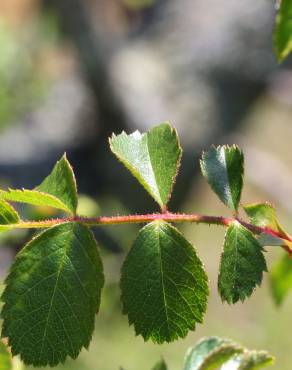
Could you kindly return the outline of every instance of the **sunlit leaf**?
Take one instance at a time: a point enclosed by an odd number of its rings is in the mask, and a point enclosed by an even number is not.
[[[229,359],[236,354],[243,352],[243,347],[239,345],[228,339],[221,338],[217,337],[207,337],[199,341],[194,347],[190,348],[186,356],[184,364],[183,370],[209,370],[217,368]]]
[[[274,363],[274,357],[270,355],[265,351],[253,351],[245,350],[244,353],[235,356],[231,359],[225,364],[221,368],[221,370],[257,370],[272,364]]]
[[[3,200],[0,199],[0,225],[4,225],[15,224],[19,222],[20,221],[18,213],[17,213],[13,207]]]
[[[249,218],[251,223],[257,226],[271,229],[273,231],[280,233],[281,235],[289,237],[289,236],[280,224],[277,217],[276,211],[273,205],[267,202],[263,203],[259,203],[247,204],[243,206],[244,209]],[[259,243],[263,246],[286,246],[292,249],[292,243],[285,239],[266,233],[262,233],[258,238]]]
[[[274,34],[274,45],[277,57],[279,62],[283,61],[292,51],[292,4],[291,0],[281,0],[280,4],[280,8],[276,17],[276,24]]]
[[[117,157],[130,171],[158,203],[163,208],[165,208],[171,195],[174,182],[177,174],[181,156],[181,150],[176,132],[167,122],[151,129],[148,133],[141,133],[137,131],[129,135],[124,132],[117,136],[113,134],[110,140],[110,147],[112,151]]]
[[[240,149],[235,145],[231,147],[227,146],[211,147],[208,152],[204,152],[200,161],[201,169],[204,176],[213,190],[218,196],[223,203],[231,209],[237,211],[240,201],[243,183],[244,165],[244,156]]]
[[[57,162],[50,175],[38,186],[32,190],[24,189],[20,190],[16,189],[10,189],[7,191],[0,190],[0,198],[9,201],[26,203],[39,206],[48,206],[63,210],[66,212],[74,214],[77,206],[77,190],[74,175],[71,166],[64,155],[61,160]]]

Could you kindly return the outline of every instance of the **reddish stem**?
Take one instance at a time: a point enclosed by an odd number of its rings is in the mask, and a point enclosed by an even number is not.
[[[134,215],[112,216],[109,217],[103,216],[92,218],[78,216],[63,218],[52,219],[41,221],[23,221],[14,225],[7,225],[8,227],[15,228],[44,228],[68,222],[79,222],[89,226],[110,225],[118,224],[141,223],[147,223],[156,220],[162,220],[175,223],[184,222],[189,222],[220,225],[227,227],[233,222],[237,221],[238,222],[255,234],[265,233],[292,243],[292,237],[289,235],[281,231],[276,231],[266,227],[261,227],[253,225],[238,218],[230,218],[219,216],[210,216],[195,214],[179,214],[168,212],[164,213],[157,213],[141,215]],[[288,246],[282,246],[290,255],[292,252]]]

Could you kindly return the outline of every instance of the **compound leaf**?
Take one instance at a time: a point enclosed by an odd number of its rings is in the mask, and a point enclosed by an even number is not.
[[[245,350],[244,353],[235,356],[222,366],[221,370],[256,370],[265,367],[274,363],[274,357],[270,355],[265,351],[255,351]]]
[[[129,135],[124,132],[117,136],[113,134],[110,140],[110,147],[112,151],[117,157],[130,171],[162,208],[165,208],[171,195],[173,185],[177,174],[182,152],[179,143],[176,131],[167,123],[165,123],[153,128],[149,132],[141,134],[138,130]]]
[[[213,190],[224,204],[234,211],[238,210],[243,185],[244,163],[244,156],[240,149],[234,145],[231,147],[223,145],[225,146],[211,147],[208,152],[203,152],[200,162],[202,173]]]
[[[134,324],[136,335],[141,334],[145,340],[151,339],[157,343],[170,342],[180,337],[185,337],[189,330],[194,330],[197,322],[201,323],[206,309],[208,292],[207,277],[200,260],[197,256],[193,247],[181,234],[177,229],[163,221],[154,221],[140,230],[139,234],[122,267],[121,286],[122,293],[123,313],[128,314],[129,324]]]
[[[281,305],[284,299],[287,295],[292,289],[292,258],[286,253],[272,268],[270,276],[270,281],[272,296],[274,301],[277,305]]]
[[[261,284],[263,273],[267,268],[262,247],[252,233],[240,224],[239,222],[235,221],[228,228],[226,233],[223,252],[221,257],[220,270],[218,280],[218,290],[223,301],[226,301],[230,304],[235,303],[239,300],[243,301],[251,295],[256,286]]]
[[[55,165],[50,175],[38,186],[33,190],[21,189],[23,190],[11,189],[7,191],[0,191],[0,198],[8,201],[21,202],[39,206],[48,206],[63,210],[74,215],[77,205],[77,192],[75,178],[71,167],[65,155]]]
[[[152,369],[153,370],[167,370],[167,366],[164,360],[163,359],[159,361]]]
[[[217,368],[236,354],[242,353],[244,349],[239,345],[228,339],[221,338],[217,337],[208,337],[204,338],[197,343],[195,347],[190,348],[186,356],[184,364],[183,370],[209,370]]]
[[[274,34],[274,45],[278,61],[280,62],[284,60],[288,56],[292,50],[292,4],[291,0],[281,0],[280,8],[276,17],[276,22]]]
[[[54,366],[61,362],[64,362],[67,356],[76,358],[83,347],[88,348],[94,327],[95,314],[99,309],[101,289],[104,283],[103,268],[95,240],[87,227],[76,223],[67,223],[50,228],[30,241],[18,255],[5,282],[6,286],[2,296],[4,304],[2,311],[3,324],[2,331],[2,336],[7,337],[13,355],[20,355],[25,364],[31,364],[35,366]]]
[[[12,363],[11,356],[5,344],[0,340],[0,370],[12,370]]]

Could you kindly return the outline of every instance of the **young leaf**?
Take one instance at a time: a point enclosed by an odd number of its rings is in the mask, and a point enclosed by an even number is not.
[[[274,301],[277,305],[281,305],[284,299],[287,295],[292,289],[292,258],[287,254],[285,254],[280,261],[275,264],[272,269],[270,276],[270,280],[272,296]]]
[[[28,203],[33,205],[48,206],[63,210],[68,213],[75,214],[77,205],[77,192],[75,178],[71,167],[65,155],[55,165],[50,175],[38,186],[33,190],[22,189],[24,190],[9,189],[8,191],[0,191],[0,198],[10,201]]]
[[[237,355],[230,359],[227,363],[222,366],[221,370],[256,370],[265,367],[274,363],[274,357],[270,355],[265,351],[253,351],[245,350],[243,354]]]
[[[15,211],[13,207],[3,200],[0,199],[0,225],[4,225],[15,224],[19,222],[20,221],[18,213]]]
[[[183,370],[206,370],[218,368],[225,362],[229,359],[236,354],[242,353],[244,349],[242,347],[228,339],[221,338],[217,337],[207,337],[198,342],[195,347],[190,348],[186,356],[184,364]]]
[[[223,301],[226,301],[230,304],[235,303],[239,300],[243,301],[251,295],[256,286],[261,284],[263,272],[268,270],[267,269],[262,247],[252,233],[240,224],[239,222],[235,221],[228,228],[226,233],[223,252],[221,258],[220,269],[218,281],[218,290]]]
[[[244,205],[243,207],[250,220],[251,223],[257,226],[262,227],[266,227],[276,232],[280,233],[284,236],[289,236],[284,230],[278,221],[277,215],[275,209],[273,205],[267,202],[263,203],[256,203]],[[292,243],[284,239],[266,233],[262,233],[258,239],[259,243],[263,246],[271,245],[274,246],[287,246],[292,249]]]
[[[68,355],[75,359],[83,347],[88,348],[94,327],[95,314],[99,308],[101,291],[104,281],[102,264],[94,238],[87,227],[76,223],[67,223],[50,228],[29,242],[18,255],[6,280],[6,287],[1,298],[4,303],[2,311],[3,324],[2,331],[2,336],[7,337],[13,355],[20,355],[25,364],[31,364],[35,366],[54,366],[64,361]]]
[[[152,369],[153,370],[167,370],[167,366],[164,360],[163,359],[159,361]]]
[[[77,188],[74,174],[71,166],[67,159],[65,153],[62,158],[57,162],[49,176],[48,175],[41,184],[35,188],[35,190],[52,195],[62,201],[71,212],[71,213],[75,214],[77,206],[78,201],[77,194]]]
[[[7,348],[4,343],[0,340],[0,370],[12,370],[12,362],[10,353],[9,353]]]
[[[151,129],[148,133],[140,134],[137,130],[129,136],[124,132],[117,136],[113,134],[110,140],[110,147],[112,151],[117,157],[130,171],[158,203],[163,208],[165,208],[171,195],[172,189],[178,170],[182,151],[180,147],[176,131],[167,123],[165,123]]]
[[[232,147],[227,146],[211,147],[208,152],[204,152],[200,161],[202,173],[213,190],[218,196],[222,202],[232,210],[237,211],[240,201],[243,183],[244,165],[244,157],[242,152],[237,146],[233,145]]]
[[[278,61],[281,62],[285,59],[292,50],[292,4],[291,0],[281,0],[280,7],[276,18],[276,22],[274,34],[274,45]]]
[[[202,265],[193,247],[181,234],[177,229],[163,221],[154,221],[140,230],[139,234],[122,267],[121,286],[122,294],[123,312],[128,315],[130,325],[134,324],[136,335],[141,334],[145,340],[151,339],[157,343],[170,342],[180,337],[185,337],[189,330],[194,330],[197,322],[201,323],[206,309],[208,292],[207,277]]]

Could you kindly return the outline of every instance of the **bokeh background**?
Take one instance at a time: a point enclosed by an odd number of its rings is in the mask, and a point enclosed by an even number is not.
[[[291,149],[292,127],[292,74],[290,61],[277,65],[272,48],[272,33],[275,14],[275,0],[240,1],[220,0],[0,0],[0,187],[33,187],[40,183],[57,159],[66,151],[75,171],[81,196],[80,212],[85,215],[106,215],[155,211],[156,206],[147,194],[110,153],[107,138],[113,132],[144,130],[167,119],[177,128],[184,150],[182,166],[170,207],[172,211],[197,212],[216,215],[229,215],[227,211],[212,193],[199,173],[198,160],[201,151],[213,144],[236,143],[242,147],[246,156],[246,172],[243,202],[270,200],[276,205],[280,219],[288,230],[292,231],[292,160]],[[211,291],[205,322],[187,337],[172,344],[159,346],[144,342],[127,323],[127,318],[122,315],[118,282],[121,263],[137,232],[137,226],[120,226],[96,229],[96,234],[105,262],[106,284],[102,297],[102,307],[96,321],[96,330],[88,353],[84,350],[77,361],[68,360],[59,370],[113,370],[122,367],[126,370],[149,370],[163,355],[171,370],[180,369],[186,349],[206,334],[230,337],[251,348],[266,349],[277,357],[275,369],[290,370],[292,361],[290,328],[291,324],[292,292],[281,308],[276,308],[270,294],[269,279],[266,273],[263,285],[247,302],[230,307],[222,304],[215,288],[224,232],[220,227],[185,225],[179,227],[196,246],[209,274]],[[3,281],[16,253],[31,235],[29,231],[19,231],[0,235],[0,277]],[[51,209],[23,207],[20,210],[24,218],[52,217],[56,215]],[[283,253],[272,246],[267,255],[269,268]]]

